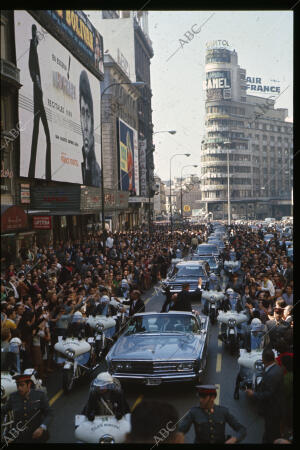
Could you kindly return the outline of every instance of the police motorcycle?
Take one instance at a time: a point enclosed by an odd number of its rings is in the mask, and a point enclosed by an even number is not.
[[[78,443],[98,443],[102,444],[111,443],[124,443],[126,439],[126,435],[131,429],[129,408],[124,396],[119,380],[113,377],[107,372],[101,372],[91,383],[88,401],[81,414],[75,416],[75,437]]]
[[[227,276],[231,275],[231,274],[236,272],[240,269],[241,265],[240,261],[232,260],[225,260],[224,263],[223,267],[225,272]]]
[[[116,328],[115,332],[118,333],[121,331],[127,322],[128,321],[130,305],[124,305],[123,302],[127,300],[124,298],[118,298],[118,302],[114,297],[112,297],[109,303],[110,312],[112,316],[116,321]]]
[[[204,305],[203,312],[209,316],[211,324],[214,324],[216,321],[219,309],[221,306],[221,302],[225,297],[224,293],[214,290],[211,290],[207,291],[202,291],[202,300],[204,300]]]
[[[69,326],[67,331],[67,335],[63,337],[59,336],[57,342],[54,347],[59,357],[59,362],[64,361],[62,381],[62,386],[65,393],[69,393],[73,388],[75,381],[91,373],[91,372],[100,365],[96,363],[96,359],[95,348],[93,338],[85,338],[85,319],[80,311],[76,311],[73,316],[72,321]]]
[[[125,314],[121,310],[120,304],[113,298],[111,300],[106,295],[101,298],[101,302],[103,307],[100,314],[98,313],[89,315],[86,322],[95,335],[89,338],[89,343],[94,343],[96,354],[99,360],[107,353],[114,342],[114,337],[121,323],[125,321]]]
[[[221,307],[218,313],[217,320],[220,324],[221,331],[220,329],[219,339],[223,341],[225,345],[229,348],[232,355],[238,350],[241,332],[241,324],[248,321],[247,315],[243,312],[242,307],[240,303],[240,294],[236,293],[232,288],[227,288],[226,295],[222,302]]]
[[[240,349],[240,355],[238,359],[239,372],[236,379],[234,394],[234,400],[239,400],[239,390],[245,391],[247,389],[251,389],[257,392],[261,383],[264,372],[264,365],[262,359],[263,348],[268,344],[268,336],[265,332],[265,327],[259,318],[253,318],[250,327],[250,332],[247,337],[244,347]],[[278,353],[275,351],[276,357]]]

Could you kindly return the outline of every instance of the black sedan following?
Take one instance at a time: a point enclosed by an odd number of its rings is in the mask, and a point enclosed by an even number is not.
[[[196,290],[198,286],[198,280],[200,276],[202,279],[202,289],[206,289],[208,286],[208,277],[207,273],[205,269],[205,264],[201,261],[182,261],[177,263],[174,267],[172,272],[168,274],[168,278],[164,281],[163,286],[164,289],[169,288],[171,293],[179,293],[182,289],[182,285],[189,282],[190,288],[190,293]]]
[[[150,313],[136,314],[132,319],[128,327],[111,349],[106,357],[109,371],[112,375],[120,380],[143,383],[147,385],[158,385],[164,382],[176,382],[191,381],[200,382],[206,365],[209,321],[208,317],[188,312],[173,311],[166,313]]]

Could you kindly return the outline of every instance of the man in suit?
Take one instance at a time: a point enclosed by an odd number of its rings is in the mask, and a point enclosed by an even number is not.
[[[188,311],[192,312],[192,309],[191,302],[196,301],[200,301],[201,303],[202,293],[201,289],[202,283],[202,281],[201,276],[198,281],[198,288],[193,292],[189,292],[190,287],[189,283],[184,283],[182,286],[182,290],[177,296],[175,300],[175,302],[170,308],[170,310],[179,311]]]
[[[270,339],[269,349],[270,348],[276,349],[277,347],[278,342],[286,335],[286,333],[290,326],[290,324],[283,319],[283,315],[284,309],[279,307],[275,307],[274,310],[274,319],[272,320],[268,320],[266,323],[267,331],[269,335]]]
[[[130,300],[128,301],[123,301],[124,306],[125,305],[130,305],[129,312],[129,316],[133,316],[134,314],[139,313],[145,312],[145,305],[143,301],[140,297],[141,296],[141,292],[137,290],[134,290],[130,295]]]
[[[248,396],[253,398],[260,403],[262,415],[264,416],[265,424],[263,439],[262,443],[273,443],[275,439],[280,438],[280,423],[282,415],[283,400],[282,396],[283,390],[283,370],[276,362],[274,352],[266,347],[262,354],[262,359],[265,367],[265,371],[261,382],[259,391],[255,392],[251,389],[247,389],[246,392]]]
[[[37,34],[37,28],[34,23],[32,26],[32,38],[30,42],[29,59],[29,68],[30,74],[33,84],[33,90],[34,116],[32,140],[30,162],[28,176],[30,178],[35,178],[36,159],[39,128],[39,123],[41,118],[46,137],[46,150],[45,173],[46,180],[51,180],[51,144],[49,128],[43,101],[43,93],[42,89],[38,54],[37,52],[37,48],[39,41]]]
[[[14,425],[19,433],[14,443],[26,443],[45,442],[49,438],[47,430],[52,418],[52,409],[50,408],[45,392],[34,389],[31,389],[32,381],[30,375],[21,374],[14,376],[17,386],[17,391],[11,394],[6,404],[1,409],[1,413],[2,417],[10,411],[13,411],[14,415]]]

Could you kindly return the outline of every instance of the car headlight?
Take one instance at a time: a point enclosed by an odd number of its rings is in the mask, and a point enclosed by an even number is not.
[[[65,353],[67,357],[68,357],[72,359],[73,359],[75,355],[75,351],[71,349],[66,349]]]
[[[113,363],[113,368],[116,370],[120,370],[124,369],[124,363],[120,362],[117,362]]]
[[[236,324],[236,320],[232,318],[228,320],[228,325],[231,326],[235,326]]]
[[[177,371],[185,371],[192,370],[193,368],[193,363],[179,363],[177,366]]]
[[[97,322],[95,326],[96,331],[101,332],[104,330],[104,326],[103,323],[99,322]]]
[[[132,364],[130,363],[125,363],[125,369],[126,369],[128,370],[132,368]]]
[[[106,443],[114,444],[115,442],[114,438],[110,435],[109,434],[105,434],[100,437],[99,442],[101,444],[108,444]]]

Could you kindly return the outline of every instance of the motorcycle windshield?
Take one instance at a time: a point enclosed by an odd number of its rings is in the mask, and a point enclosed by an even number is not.
[[[89,360],[90,356],[90,352],[85,352],[87,353],[84,353],[80,355],[75,358],[78,363],[83,365],[87,364],[87,363]]]
[[[231,306],[231,310],[234,311],[236,310],[237,299],[236,295],[232,294],[231,294],[229,298],[230,306]]]

